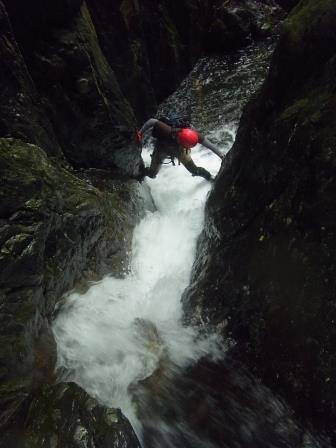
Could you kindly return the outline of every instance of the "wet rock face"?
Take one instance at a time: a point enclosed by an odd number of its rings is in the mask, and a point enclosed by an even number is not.
[[[91,12],[104,53],[114,69],[122,90],[134,109],[137,117],[141,122],[155,113],[159,103],[177,88],[182,79],[192,67],[201,51],[201,44],[200,24],[197,18],[198,2],[174,1],[162,0],[158,2],[147,0],[143,1],[125,0],[113,2],[103,0],[99,3],[93,0],[88,0],[88,5]]]
[[[172,92],[171,86],[177,88],[181,80],[191,69],[199,57],[213,53],[223,54],[233,52],[255,39],[266,36],[269,32],[271,27],[278,23],[282,13],[273,2],[267,1],[262,3],[258,1],[234,0],[224,1],[220,0],[202,1],[190,1],[168,0],[159,2],[154,6],[152,0],[146,0],[141,11],[144,38],[149,60],[151,79],[157,99],[160,102]]]
[[[284,33],[274,55],[269,75],[258,98],[247,107],[242,118],[236,141],[226,160],[209,200],[205,230],[200,243],[193,284],[184,299],[185,309],[189,320],[209,322],[237,341],[236,355],[243,359],[274,388],[281,391],[302,414],[313,416],[315,420],[330,429],[335,415],[334,404],[336,385],[333,373],[336,367],[335,343],[336,339],[335,278],[335,187],[335,100],[334,96],[336,63],[335,44],[336,7],[333,1],[306,0],[295,9],[286,22]]]
[[[162,431],[166,445],[186,448],[203,447],[214,447],[227,448],[238,447],[261,448],[301,447],[331,448],[326,441],[314,436],[304,429],[296,419],[292,410],[288,408],[284,402],[274,395],[245,369],[231,358],[216,363],[203,360],[188,369],[181,369],[172,363],[164,362],[154,374],[137,384],[132,394],[139,418],[143,425],[143,444],[149,448],[156,447],[159,440],[163,439]]]
[[[94,175],[88,172],[83,181],[57,163],[51,162],[40,148],[14,139],[0,139],[0,172],[1,178],[0,201],[0,240],[1,326],[0,373],[1,377],[0,400],[1,407],[0,420],[1,430],[9,424],[22,407],[29,394],[43,382],[52,382],[54,365],[56,356],[55,343],[50,330],[49,321],[57,300],[80,281],[99,278],[108,272],[119,276],[128,269],[127,252],[130,248],[132,231],[144,212],[144,203],[138,181],[121,181],[109,182],[108,189],[97,190],[89,180]]]
[[[0,448],[14,447],[27,448],[38,448],[46,446],[54,448],[74,447],[79,448],[93,448],[97,447],[106,448],[140,448],[139,442],[128,420],[122,415],[120,410],[106,408],[100,405],[80,388],[72,383],[61,383],[54,386],[44,386],[37,397],[26,400],[25,405],[28,417],[19,413],[16,417],[16,425],[22,427],[22,419],[24,423],[24,429],[19,432],[14,428],[6,434],[0,442]]]
[[[13,136],[42,146],[51,155],[60,157],[62,151],[68,161],[75,167],[113,168],[119,172],[134,176],[138,175],[141,162],[140,155],[135,146],[134,133],[136,127],[134,113],[121,91],[112,69],[101,50],[90,14],[85,3],[77,2],[65,2],[47,12],[45,6],[40,2],[34,2],[28,15],[17,3],[8,2],[9,18],[2,4],[0,11],[6,34],[1,36],[0,46],[5,65],[0,80],[2,87],[2,104],[0,112],[0,127],[2,136]]]
[[[277,3],[283,8],[288,11],[289,11],[293,8],[298,4],[300,0],[277,0]]]
[[[31,42],[37,37],[39,33],[44,34],[51,25],[58,25],[66,23],[70,23],[74,16],[78,12],[83,0],[61,0],[50,5],[47,9],[42,0],[32,0],[29,4],[21,2],[20,0],[4,0],[7,9],[12,21],[14,28],[18,33],[19,37],[25,37]]]
[[[248,44],[253,40],[260,39],[273,33],[279,24],[279,20],[284,14],[274,2],[266,0],[261,2],[254,1],[230,0],[226,2],[220,1],[216,1],[212,7],[206,2],[203,7],[206,20],[202,32],[203,45],[207,53],[221,53],[234,52],[238,48]]]
[[[16,136],[41,145],[50,156],[62,157],[62,153],[51,125],[50,121],[43,112],[42,105],[35,87],[18,46],[11,27],[9,18],[4,6],[0,1],[0,56],[1,60],[0,81],[0,135],[3,137]]]
[[[137,175],[139,163],[139,154],[134,143],[135,119],[131,109],[121,92],[113,71],[104,56],[99,46],[95,30],[85,3],[65,34],[63,30],[55,30],[50,38],[39,42],[33,54],[27,57],[27,63],[36,85],[40,87],[50,117],[59,140],[67,159],[76,167],[96,167],[100,168],[113,167],[120,168],[132,175]],[[125,157],[121,161],[120,152]]]

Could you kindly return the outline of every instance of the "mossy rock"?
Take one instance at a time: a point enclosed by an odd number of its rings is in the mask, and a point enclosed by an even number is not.
[[[335,11],[335,4],[333,0],[304,0],[292,11],[286,22],[285,28],[293,44],[297,44],[300,46],[305,43],[303,38],[317,26],[321,26],[321,22],[323,22],[326,16]]]
[[[13,139],[0,139],[0,174],[2,181],[0,191],[0,234],[1,302],[0,321],[2,325],[1,337],[0,365],[4,387],[0,399],[6,403],[5,410],[6,421],[20,409],[22,397],[42,382],[51,381],[55,358],[55,343],[50,331],[49,321],[58,300],[78,283],[100,278],[105,274],[124,275],[127,270],[133,228],[143,215],[145,201],[139,181],[108,181],[103,191],[93,186],[89,174],[85,179],[77,176],[59,163],[51,161],[43,150],[36,146]]]

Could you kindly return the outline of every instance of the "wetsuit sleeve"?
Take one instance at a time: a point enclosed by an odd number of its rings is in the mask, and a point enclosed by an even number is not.
[[[204,146],[209,149],[219,157],[223,159],[224,158],[224,154],[221,153],[220,149],[210,142],[207,137],[203,137],[203,136],[199,134],[199,142]]]
[[[157,119],[152,118],[148,120],[144,123],[144,124],[140,130],[140,133],[143,134],[147,131],[152,129],[154,126],[158,121]]]

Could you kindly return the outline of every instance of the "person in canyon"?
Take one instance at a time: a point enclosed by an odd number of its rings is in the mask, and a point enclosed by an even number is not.
[[[191,156],[191,148],[199,143],[209,149],[222,159],[224,158],[220,150],[205,137],[201,133],[182,122],[175,121],[164,117],[158,119],[152,118],[146,121],[139,131],[137,131],[137,139],[140,144],[143,140],[145,132],[151,131],[153,136],[156,140],[151,162],[149,167],[144,168],[143,175],[148,177],[155,178],[158,173],[165,158],[170,157],[174,164],[174,157],[194,176],[200,176],[208,180],[211,180],[211,174],[205,168],[196,166]]]

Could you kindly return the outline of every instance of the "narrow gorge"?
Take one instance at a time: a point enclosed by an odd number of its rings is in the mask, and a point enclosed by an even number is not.
[[[39,0],[22,5],[18,0],[1,0],[0,5],[0,160],[1,179],[0,198],[1,331],[0,366],[0,447],[37,448],[135,448],[332,447],[336,440],[334,431],[335,369],[335,266],[333,205],[335,153],[334,93],[336,5],[330,0],[273,1],[269,0],[189,1],[124,1],[62,0],[47,7]],[[143,167],[150,165],[154,139],[148,138],[141,149],[134,136],[146,119],[172,113],[190,116],[192,123],[226,154],[223,162],[200,144],[192,150],[193,160],[213,174],[213,181],[191,176],[182,165],[164,164],[155,180],[143,176]]]

